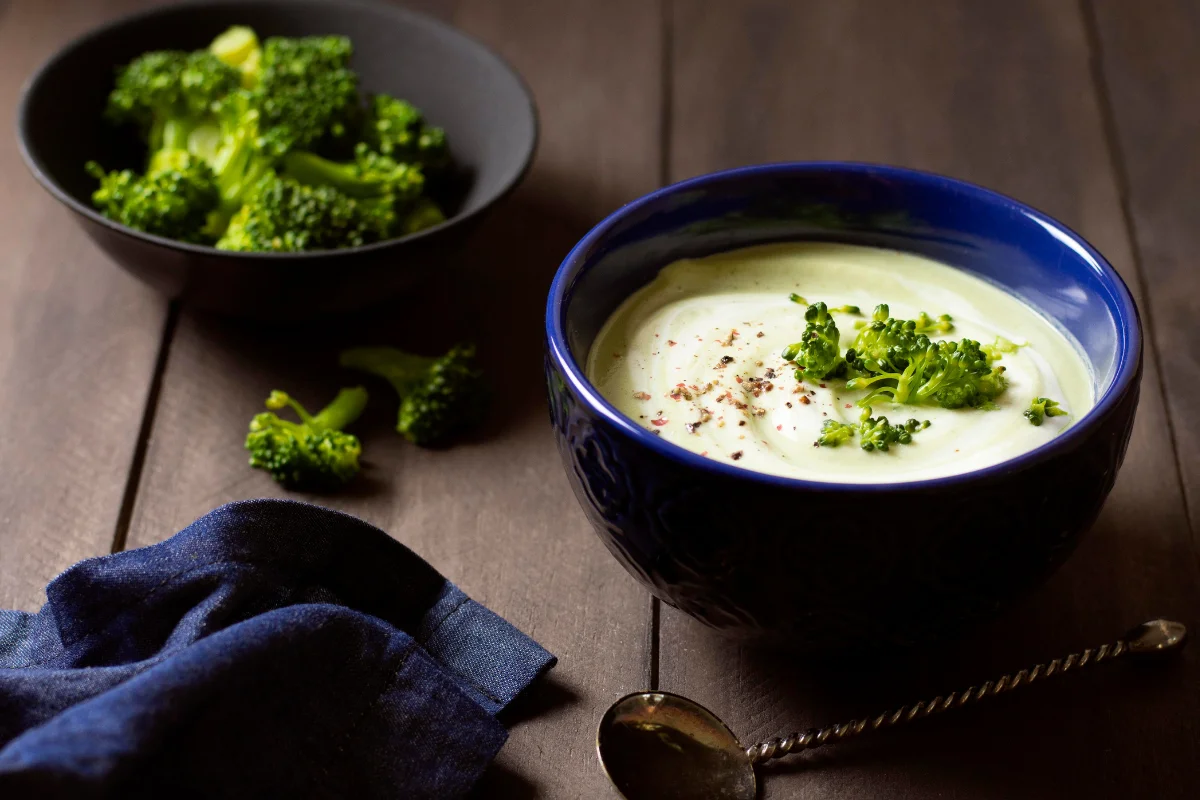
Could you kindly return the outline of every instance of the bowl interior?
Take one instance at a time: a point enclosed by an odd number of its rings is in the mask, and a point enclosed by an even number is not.
[[[1137,359],[1140,349],[1136,310],[1126,287],[1109,265],[1082,240],[1049,218],[1007,197],[948,178],[902,169],[869,165],[816,163],[749,167],[697,178],[656,192],[624,208],[599,225],[572,252],[560,270],[551,295],[548,322],[552,340],[561,333],[578,377],[597,332],[618,305],[670,262],[758,244],[790,240],[821,240],[882,247],[923,255],[976,274],[1024,300],[1076,340],[1091,367],[1097,404]]]
[[[446,132],[461,179],[440,198],[456,216],[482,208],[519,178],[530,157],[536,138],[536,120],[530,96],[518,77],[488,49],[451,28],[423,16],[384,6],[319,2],[218,2],[171,6],[121,20],[86,36],[57,54],[34,78],[27,89],[19,127],[24,147],[35,167],[71,202],[91,214],[90,197],[95,181],[84,172],[83,165],[93,159],[110,169],[143,166],[144,149],[125,131],[114,130],[101,116],[117,68],[149,49],[200,49],[232,24],[251,25],[261,37],[339,34],[350,37],[356,50],[352,63],[364,92],[385,92],[411,101]]]

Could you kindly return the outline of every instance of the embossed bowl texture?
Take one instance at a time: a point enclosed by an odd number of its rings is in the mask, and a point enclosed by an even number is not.
[[[1044,214],[1003,195],[947,177],[878,165],[816,162],[752,166],[706,175],[666,187],[625,206],[597,225],[567,256],[554,279],[548,299],[546,369],[553,426],[569,481],[594,529],[617,559],[658,598],[730,636],[817,654],[834,654],[863,646],[912,644],[952,633],[966,624],[994,614],[1021,593],[1037,585],[1062,563],[1097,516],[1123,461],[1138,401],[1143,340],[1133,296],[1110,265],[1078,235]],[[822,239],[918,253],[983,277],[1028,302],[1075,337],[1092,369],[1096,406],[1049,444],[992,467],[940,479],[873,485],[822,483],[760,474],[695,455],[655,436],[608,403],[585,376],[586,355],[603,323],[621,302],[672,261],[768,242]]]

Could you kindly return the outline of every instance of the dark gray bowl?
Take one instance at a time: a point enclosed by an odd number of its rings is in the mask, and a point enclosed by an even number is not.
[[[36,179],[73,212],[89,236],[125,270],[162,292],[193,307],[247,318],[298,319],[359,309],[405,290],[431,271],[443,267],[487,209],[517,185],[529,166],[537,141],[536,109],[528,88],[507,64],[480,43],[429,17],[385,6],[313,1],[254,0],[250,2],[190,3],[160,8],[119,19],[70,43],[37,70],[23,92],[18,117],[18,135],[22,153]],[[297,254],[229,253],[149,235],[112,222],[93,209],[89,200],[95,185],[82,166],[93,158],[109,168],[141,166],[143,148],[101,118],[116,68],[150,49],[199,49],[232,24],[249,24],[263,36],[341,34],[350,37],[355,47],[354,68],[360,73],[362,89],[402,96],[424,110],[429,120],[445,129],[459,173],[456,186],[443,187],[449,219],[438,226],[406,237],[356,248]]]

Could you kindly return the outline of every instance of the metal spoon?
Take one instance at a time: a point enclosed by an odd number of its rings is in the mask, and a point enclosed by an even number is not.
[[[601,719],[597,736],[597,752],[606,774],[625,800],[753,800],[757,795],[756,764],[811,749],[976,702],[1058,674],[1117,659],[1128,654],[1140,660],[1179,650],[1187,637],[1184,624],[1158,619],[1140,625],[1121,640],[1059,659],[957,692],[883,713],[871,719],[855,720],[765,741],[747,747],[741,746],[732,731],[706,708],[682,696],[664,692],[643,692],[629,695],[615,702]]]

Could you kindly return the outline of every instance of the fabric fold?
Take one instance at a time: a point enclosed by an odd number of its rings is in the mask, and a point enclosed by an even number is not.
[[[555,663],[552,656],[506,621],[470,599],[411,551],[370,525],[347,515],[292,501],[259,500],[223,506],[159,545],[79,563],[47,586],[48,603],[39,613],[0,612],[0,796],[81,797],[148,797],[152,796],[459,797],[470,788],[508,736],[494,715]]]

